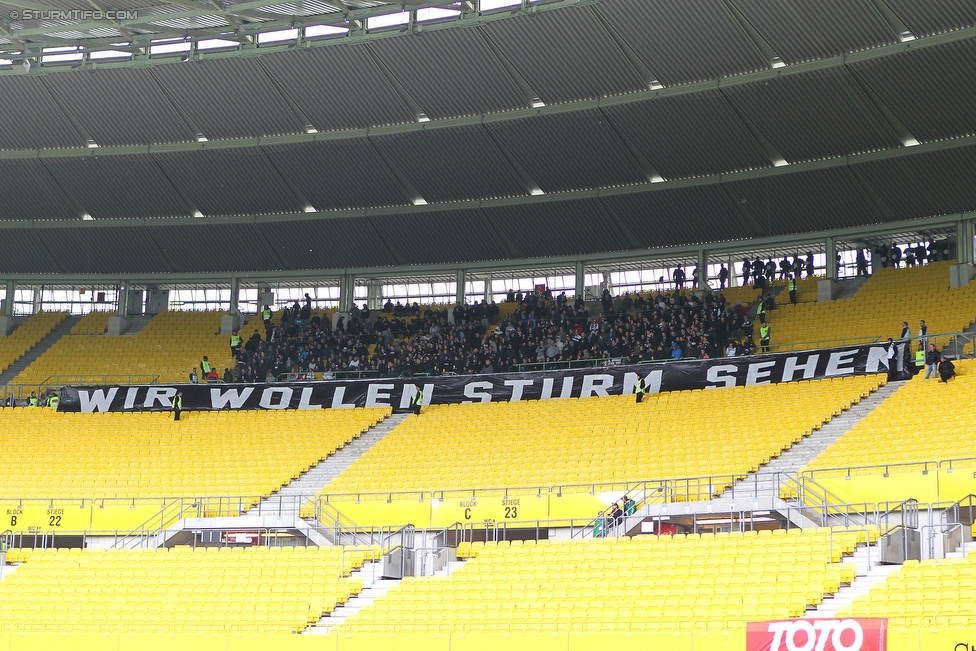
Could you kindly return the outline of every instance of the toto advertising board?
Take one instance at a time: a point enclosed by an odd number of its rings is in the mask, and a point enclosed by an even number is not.
[[[887,619],[850,618],[848,619],[803,619],[750,623],[747,627],[746,651],[887,651]]]
[[[392,406],[395,411],[407,411],[417,387],[423,388],[424,404],[444,404],[618,395],[633,393],[638,379],[642,377],[647,393],[682,390],[756,385],[887,372],[886,350],[881,344],[800,352],[608,367],[477,375],[259,384],[197,384],[141,386],[68,387],[61,389],[59,411],[89,412],[157,410],[170,410],[177,391],[182,391],[184,410],[254,409],[302,409]]]

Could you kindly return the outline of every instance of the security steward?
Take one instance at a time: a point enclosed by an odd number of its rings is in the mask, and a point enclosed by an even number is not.
[[[644,382],[643,378],[638,377],[637,382],[635,386],[635,395],[636,403],[641,403],[645,392]]]
[[[413,411],[416,415],[420,415],[424,397],[423,394],[423,390],[419,385],[416,387],[416,391],[411,401],[411,404]]]
[[[239,335],[237,330],[234,330],[230,338],[230,350],[232,355],[236,358],[237,354],[239,353],[242,342],[242,339]]]
[[[28,399],[28,408],[34,408],[38,407],[38,399],[35,392],[32,392]]]
[[[206,378],[211,371],[212,367],[209,361],[208,356],[204,356],[200,363],[202,375]]]
[[[179,421],[183,407],[182,396],[182,391],[178,391],[172,402],[172,407],[174,414],[174,421]]]
[[[769,324],[763,323],[760,327],[760,352],[765,354],[769,352],[771,330]]]

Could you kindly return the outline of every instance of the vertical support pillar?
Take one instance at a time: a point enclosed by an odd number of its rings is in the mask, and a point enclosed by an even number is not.
[[[117,315],[124,318],[127,314],[128,286],[127,281],[123,281],[118,285],[117,308]]]
[[[825,241],[826,265],[826,278],[830,280],[837,280],[837,276],[836,255],[837,255],[836,242],[834,237],[827,237]]]
[[[344,274],[340,280],[339,312],[350,312],[352,307],[355,294],[355,277],[350,274]]]
[[[730,288],[738,286],[741,281],[741,276],[736,273],[733,256],[729,255],[726,260],[726,266],[729,272],[729,276],[728,287]]]
[[[825,238],[826,264],[826,279],[818,281],[818,301],[826,301],[833,300],[839,291],[837,277],[836,252],[836,240],[832,237]]]
[[[2,312],[2,316],[11,317],[13,316],[13,305],[16,285],[14,280],[6,280],[6,294]]]
[[[582,261],[578,261],[575,266],[575,297],[585,297],[585,265]]]
[[[611,279],[611,276],[609,272],[603,271],[603,288],[609,291],[612,296],[613,294],[613,287]]]
[[[230,300],[230,304],[229,308],[230,314],[235,315],[239,313],[240,283],[240,277],[234,276],[231,280]]]
[[[33,293],[32,308],[32,315],[37,313],[41,311],[43,290],[43,286],[37,287],[36,286],[32,288]]]
[[[698,252],[698,260],[697,264],[698,270],[698,291],[711,290],[708,281],[707,267],[708,261],[707,251],[701,248]]]
[[[374,281],[373,283],[367,284],[367,305],[370,310],[382,310],[383,303],[382,286]]]
[[[13,280],[6,280],[6,293],[3,305],[0,311],[0,337],[6,337],[14,330],[13,313],[13,307],[15,288],[15,284]]]
[[[957,225],[957,262],[960,264],[972,264],[974,260],[974,228],[972,220],[964,218]]]
[[[467,276],[465,269],[458,269],[456,276],[456,305],[463,305],[465,301],[466,287]]]
[[[486,304],[490,304],[494,302],[493,296],[492,283],[492,275],[488,274],[484,279],[484,288],[483,299]]]

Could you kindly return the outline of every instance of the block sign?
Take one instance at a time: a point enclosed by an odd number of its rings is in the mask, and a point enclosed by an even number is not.
[[[887,619],[879,618],[848,618],[846,619],[800,619],[750,623],[747,627],[747,651],[886,651],[887,633]]]

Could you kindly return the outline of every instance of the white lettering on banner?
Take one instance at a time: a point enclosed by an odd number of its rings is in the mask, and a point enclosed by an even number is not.
[[[259,406],[266,409],[286,409],[290,407],[291,398],[293,393],[293,389],[286,387],[272,387],[264,390],[259,402]]]
[[[554,382],[554,378],[548,377],[543,379],[541,399],[543,400],[547,400],[552,398],[552,391]]]
[[[803,379],[810,379],[815,376],[817,364],[820,356],[817,354],[807,356],[805,364],[799,364],[799,357],[790,357],[786,359],[784,367],[782,381],[789,382],[793,380],[796,371],[803,370]]]
[[[853,358],[857,353],[856,349],[851,351],[835,352],[830,355],[824,375],[829,377],[850,374],[854,374]]]
[[[168,409],[172,407],[172,400],[178,389],[172,388],[148,387],[146,396],[143,407],[147,409],[152,409],[157,402],[164,408]]]
[[[395,388],[395,384],[381,383],[370,383],[367,389],[365,407],[371,407],[386,406],[390,404],[392,390]],[[383,400],[383,402],[378,401]]]
[[[333,409],[348,408],[355,408],[356,404],[347,404],[343,402],[346,387],[339,386],[335,390],[331,406]]]
[[[417,386],[412,384],[403,384],[402,389],[399,408],[403,410],[409,409],[411,405],[412,399],[417,390]]]
[[[512,402],[521,401],[524,388],[530,386],[534,383],[532,380],[506,380],[503,385],[512,387],[512,394],[510,400]]]
[[[464,386],[464,395],[472,400],[462,401],[467,405],[476,400],[483,403],[491,402],[492,397],[490,391],[493,385],[489,382],[472,382]]]
[[[213,409],[221,409],[228,407],[235,409],[242,409],[255,387],[247,387],[242,389],[233,389],[223,390],[215,388],[210,390],[211,394],[211,404]]]
[[[751,364],[749,364],[747,371],[746,386],[752,386],[757,385],[770,384],[769,378],[771,374],[769,369],[775,365],[775,361],[768,361]]]
[[[770,622],[767,631],[774,634],[769,651],[782,651],[785,642],[785,651],[860,651],[864,637],[862,626],[855,619],[829,619]],[[852,631],[852,638],[850,644],[844,644],[843,635],[844,631]],[[803,642],[798,644],[797,635],[801,631]],[[832,648],[826,647],[828,639]]]
[[[124,409],[128,410],[134,408],[136,399],[138,392],[138,387],[131,387],[127,390],[123,408]]]
[[[575,378],[571,376],[563,377],[561,391],[559,397],[563,399],[571,398],[574,386]]]
[[[644,387],[645,393],[660,393],[661,379],[664,371],[658,370],[653,370],[644,377]],[[635,392],[637,380],[640,377],[638,373],[624,373],[623,394],[631,394]]]
[[[721,365],[712,367],[707,370],[706,377],[709,382],[718,384],[719,383],[726,387],[732,387],[736,386],[736,379],[734,374],[738,367],[731,365]]]
[[[311,403],[311,398],[313,391],[313,387],[304,387],[302,390],[298,407],[296,407],[300,410],[319,409],[323,408],[323,405]]]
[[[92,412],[97,411],[108,412],[118,390],[117,386],[107,390],[99,389],[90,392],[86,390],[79,390],[79,397],[81,405],[82,412]]]
[[[881,365],[883,365],[886,372],[888,369],[887,350],[883,347],[871,347],[868,351],[868,356],[865,369],[866,373],[878,373]]]
[[[605,397],[609,395],[607,389],[612,387],[614,379],[612,375],[606,374],[596,374],[592,375],[585,375],[582,380],[582,384],[580,398],[592,397],[594,394],[600,396]]]

